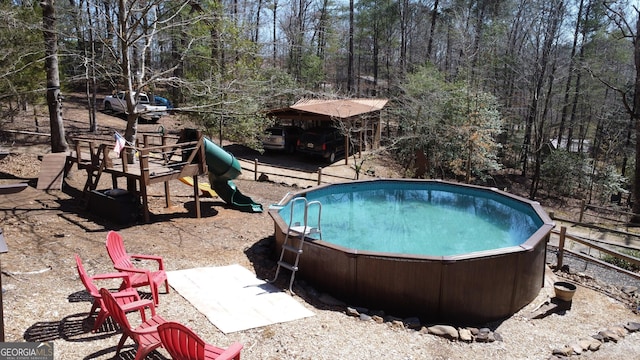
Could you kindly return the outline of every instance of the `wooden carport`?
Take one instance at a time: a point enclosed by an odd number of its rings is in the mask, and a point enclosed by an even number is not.
[[[302,99],[287,108],[273,110],[268,112],[268,116],[295,121],[302,124],[306,128],[328,122],[339,122],[347,136],[345,142],[346,153],[349,153],[349,138],[356,134],[360,152],[370,143],[371,148],[375,149],[380,146],[381,130],[381,111],[389,100],[385,99],[335,99],[331,100],[313,99]],[[345,164],[348,164],[348,156],[345,156]]]

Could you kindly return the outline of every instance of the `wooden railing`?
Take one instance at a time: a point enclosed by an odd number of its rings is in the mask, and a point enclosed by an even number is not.
[[[144,220],[149,222],[149,214],[147,192],[147,186],[157,183],[164,182],[166,203],[170,205],[170,196],[169,181],[185,177],[194,177],[194,195],[196,203],[196,217],[200,218],[199,192],[197,188],[197,176],[205,174],[207,170],[203,138],[199,133],[197,141],[173,142],[178,138],[174,136],[144,135],[142,147],[138,142],[135,146],[126,146],[120,153],[119,157],[109,156],[114,147],[113,143],[99,142],[95,139],[75,138],[75,154],[70,155],[71,159],[76,161],[78,169],[83,169],[87,171],[87,180],[83,190],[85,201],[90,191],[95,190],[103,173],[112,175],[112,188],[118,188],[117,179],[123,177],[127,179],[127,189],[130,193],[138,195],[142,200]],[[127,156],[133,152],[137,152],[138,164],[131,166],[127,160]],[[139,190],[136,189],[136,181],[139,185]]]
[[[353,180],[353,178],[349,177],[325,173],[322,167],[318,167],[317,171],[313,172],[303,172],[298,169],[279,166],[271,164],[268,165],[259,163],[259,162],[256,158],[253,163],[253,168],[241,167],[243,169],[254,173],[254,180],[258,180],[260,174],[271,175],[288,178],[299,180],[302,180],[314,182],[318,185],[330,183],[341,182]],[[282,171],[274,170],[273,169],[287,170],[293,173],[301,174],[300,175],[286,174]],[[337,181],[331,181],[333,180],[326,181],[326,178],[334,179]],[[305,174],[309,176],[302,176]],[[325,180],[322,180],[324,176]]]
[[[559,236],[558,246],[557,263],[556,267],[559,269],[563,267],[563,258],[566,252],[567,253],[587,261],[594,262],[600,265],[639,279],[640,279],[640,274],[624,269],[592,256],[583,254],[579,252],[571,250],[567,248],[567,241],[572,241],[607,254],[614,257],[628,262],[635,265],[640,266],[640,259],[624,254],[592,241],[573,235],[566,234],[567,227],[562,226],[559,231],[553,229],[552,234]]]
[[[577,222],[597,225],[598,224],[605,223],[616,226],[636,226],[640,225],[632,222],[635,214],[629,211],[625,211],[617,208],[609,207],[604,207],[591,204],[588,204],[582,199],[579,215]]]

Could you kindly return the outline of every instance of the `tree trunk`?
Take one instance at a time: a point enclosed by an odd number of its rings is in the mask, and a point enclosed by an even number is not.
[[[575,57],[580,26],[582,22],[581,17],[582,19],[583,0],[581,0],[579,4],[578,12],[574,34],[567,79],[564,94],[564,99],[562,105],[562,109],[557,139],[559,149],[562,145],[562,141],[569,104],[570,91],[573,78],[573,74],[575,67]],[[566,143],[569,144],[570,140]]]
[[[640,90],[640,39],[637,38],[640,36],[640,17],[638,17],[636,21],[636,30],[634,38],[634,59],[636,74],[634,88],[633,106],[631,115],[635,126],[636,148],[636,162],[635,166],[633,194],[634,194],[634,200],[632,209],[634,214],[631,222],[636,224],[640,223],[640,141],[637,139],[640,139]],[[640,11],[636,10],[637,15],[640,15]]]
[[[273,66],[276,67],[277,59],[277,14],[278,2],[279,1],[275,0],[273,2],[273,22],[272,26],[273,38]]]
[[[347,93],[351,94],[354,89],[353,86],[354,85],[353,80],[354,56],[354,46],[353,42],[354,34],[354,0],[349,0],[349,35],[348,54],[347,77]]]
[[[135,140],[137,136],[138,119],[138,115],[135,110],[136,99],[134,99],[133,83],[131,67],[131,60],[130,47],[127,41],[127,35],[128,25],[126,21],[127,17],[127,3],[123,0],[119,0],[119,23],[121,54],[121,65],[123,73],[124,85],[126,92],[125,96],[127,113],[127,124],[124,137],[128,144],[135,144]],[[135,152],[128,149],[126,159],[128,163],[134,163],[135,159]]]
[[[548,116],[551,100],[552,98],[556,67],[555,60],[554,63],[551,67],[551,73],[547,85],[548,86],[545,101],[543,112],[538,126],[536,127],[538,130],[534,135],[534,167],[530,191],[529,195],[529,199],[533,200],[536,198],[540,183],[542,159],[542,148],[548,136],[545,126],[545,120]]]
[[[256,20],[254,36],[253,41],[254,43],[258,43],[259,38],[260,20],[260,15],[262,11],[262,0],[258,0],[257,8],[256,13]]]
[[[427,48],[427,55],[426,53],[427,60],[431,60],[432,56],[433,40],[437,19],[438,12],[439,0],[435,0],[432,11],[432,14],[430,24],[430,28],[428,37]]]
[[[543,45],[541,49],[541,56],[534,74],[534,84],[526,122],[525,131],[521,155],[522,171],[522,175],[526,177],[528,163],[532,145],[532,133],[537,121],[539,117],[539,102],[541,93],[550,64],[551,51],[556,38],[562,15],[563,1],[552,4],[548,9],[547,16],[541,19],[546,23],[545,31],[542,35]],[[535,143],[533,149],[535,152]]]
[[[62,96],[60,92],[60,85],[58,64],[57,51],[56,19],[54,5],[54,0],[45,0],[40,3],[43,10],[43,31],[45,50],[45,69],[47,80],[47,103],[49,111],[51,134],[51,151],[54,153],[64,152],[68,151],[68,144],[65,137],[65,132],[63,124],[62,107]]]
[[[96,96],[97,88],[96,84],[95,61],[96,55],[94,38],[93,33],[93,22],[91,16],[91,6],[88,1],[86,4],[86,9],[88,25],[88,31],[89,53],[87,57],[89,60],[87,64],[85,64],[86,74],[86,90],[87,100],[89,104],[89,132],[95,133],[97,130],[96,101]],[[85,56],[87,52],[87,50],[85,46]]]
[[[408,0],[399,1],[399,8],[401,12],[400,17],[400,56],[398,60],[400,67],[400,72],[404,75],[406,72],[408,59],[407,58],[407,49],[408,21],[410,8]]]

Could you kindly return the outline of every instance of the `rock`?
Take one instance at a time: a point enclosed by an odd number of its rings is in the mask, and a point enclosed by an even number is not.
[[[614,332],[609,330],[604,330],[597,333],[603,337],[604,342],[607,342],[612,341],[618,343],[616,342],[620,341],[620,337]]]
[[[502,342],[503,340],[503,338],[501,334],[497,332],[493,332],[493,335],[496,341]]]
[[[366,314],[360,314],[359,317],[360,320],[363,321],[371,321],[372,319],[372,317]]]
[[[552,352],[553,355],[558,355],[567,357],[572,355],[573,351],[572,347],[568,346],[564,346],[563,348],[558,349],[554,349]]]
[[[628,331],[622,326],[613,326],[608,329],[616,334],[620,337],[625,337],[628,333]]]
[[[597,351],[602,343],[598,340],[593,338],[583,338],[578,341],[580,345],[584,350]]]
[[[630,295],[631,295],[637,292],[638,288],[635,286],[623,286],[621,289],[625,294]]]
[[[570,345],[571,349],[572,348],[574,354],[579,355],[581,355],[584,350],[582,346],[578,343],[575,343]]]
[[[412,329],[418,329],[421,327],[421,323],[419,318],[415,317],[411,317],[403,320],[404,323],[407,328]]]
[[[636,332],[640,330],[640,323],[636,322],[629,322],[623,326],[630,332]]]
[[[488,343],[495,342],[495,337],[494,333],[490,332],[488,332],[480,331],[476,336],[475,338],[476,342],[481,342]]]
[[[402,319],[397,317],[391,316],[388,316],[384,317],[384,318],[386,322],[402,321]]]
[[[456,340],[459,338],[459,334],[457,330],[457,329],[452,326],[446,325],[433,325],[435,326],[428,327],[428,332],[431,334],[443,337],[454,340]]]
[[[483,328],[477,329],[476,333],[474,334],[476,343],[477,342],[494,342],[495,338],[492,333],[490,329],[485,327],[486,328]]]
[[[598,351],[600,348],[602,344],[603,343],[599,341],[594,339],[589,346],[589,350],[592,351]]]
[[[583,351],[589,350],[589,347],[591,343],[592,342],[590,341],[594,339],[581,338],[583,339],[578,340],[577,344],[580,346]]]
[[[373,315],[372,318],[375,322],[380,324],[384,322],[384,319],[381,317],[377,315]]]
[[[404,323],[402,321],[398,320],[394,320],[389,323],[391,327],[391,328],[398,329],[404,329],[405,327]]]
[[[346,312],[347,315],[351,316],[356,317],[360,316],[360,312],[356,309],[351,307],[347,307]]]
[[[473,342],[473,336],[470,330],[466,328],[462,329],[459,329],[458,331],[460,340],[466,342]]]
[[[475,327],[467,327],[467,328],[471,333],[471,334],[475,336],[479,333],[479,329]]]

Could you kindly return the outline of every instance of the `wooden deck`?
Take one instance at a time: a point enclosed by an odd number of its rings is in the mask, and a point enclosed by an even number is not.
[[[170,205],[170,190],[167,182],[184,177],[192,177],[194,184],[194,196],[196,204],[196,217],[201,218],[198,184],[198,176],[207,174],[207,168],[202,135],[198,132],[196,141],[184,141],[183,137],[152,135],[144,135],[142,144],[138,143],[134,146],[126,146],[117,157],[114,151],[114,144],[101,143],[93,139],[77,138],[73,140],[75,144],[74,150],[68,155],[68,163],[75,163],[79,170],[87,170],[87,179],[83,191],[83,198],[87,201],[90,192],[96,188],[103,173],[111,175],[113,187],[117,188],[117,180],[123,177],[127,179],[127,190],[139,197],[142,203],[144,221],[148,223],[150,219],[147,195],[147,187],[156,183],[165,183],[165,190],[166,206]]]

